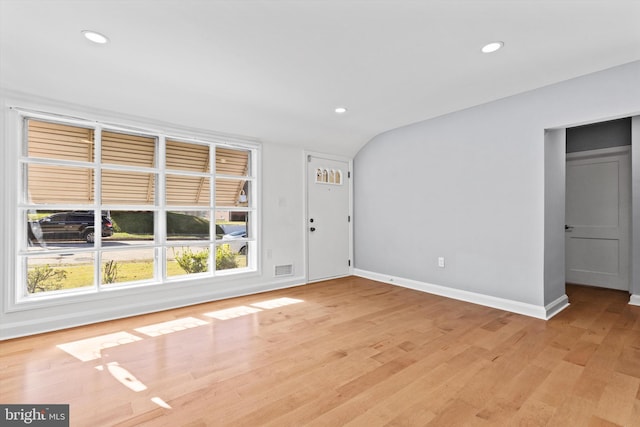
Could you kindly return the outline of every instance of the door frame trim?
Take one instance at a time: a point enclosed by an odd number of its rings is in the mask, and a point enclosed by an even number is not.
[[[631,146],[627,145],[627,146],[612,147],[608,148],[591,150],[582,151],[569,153],[566,154],[566,160],[574,160],[594,158],[605,156],[631,154]]]
[[[353,158],[312,151],[304,150],[303,153],[304,170],[303,201],[303,242],[304,252],[303,256],[304,260],[304,273],[305,283],[311,283],[309,280],[309,243],[307,229],[309,217],[308,205],[309,203],[308,199],[309,173],[308,169],[309,157],[321,158],[331,160],[347,162],[348,166],[348,172],[351,178],[347,178],[348,186],[348,209],[351,220],[349,224],[348,250],[351,263],[348,270],[348,275],[352,275],[354,270],[354,256],[353,233],[354,216],[353,211]]]

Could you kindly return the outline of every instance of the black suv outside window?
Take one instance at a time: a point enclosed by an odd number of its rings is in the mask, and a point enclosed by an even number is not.
[[[55,213],[35,221],[30,221],[28,230],[29,232],[29,240],[31,244],[49,240],[83,240],[89,243],[95,242],[95,234],[94,217],[91,213],[83,212],[63,212],[61,213]],[[113,224],[109,217],[102,215],[102,237],[109,237],[113,235]]]

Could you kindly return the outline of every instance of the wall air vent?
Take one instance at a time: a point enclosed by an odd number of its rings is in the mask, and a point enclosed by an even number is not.
[[[276,265],[274,268],[274,276],[278,277],[281,276],[289,276],[293,275],[293,267],[292,263],[287,265]]]

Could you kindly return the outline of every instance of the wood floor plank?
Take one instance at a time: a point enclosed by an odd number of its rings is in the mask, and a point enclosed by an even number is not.
[[[640,427],[640,400],[636,400],[630,417],[629,418],[628,425],[631,427]]]
[[[576,364],[576,365],[585,366],[593,354],[597,349],[598,345],[592,342],[585,341],[581,339],[577,342],[565,357],[564,360],[568,362]]]
[[[607,383],[593,376],[587,371],[580,376],[571,393],[578,396],[596,403],[600,401]]]
[[[463,353],[469,351],[469,347],[461,346],[446,346],[419,360],[397,375],[386,380],[383,388],[367,390],[357,397],[362,402],[369,402],[369,406],[365,412],[356,415],[345,424],[354,426],[365,425],[387,425],[401,424],[415,418],[409,414],[416,412],[422,418],[432,418],[436,415],[431,410],[438,407],[438,399],[448,401],[458,394],[460,389],[473,377],[482,366],[489,363],[481,357],[477,357],[462,370],[457,370],[448,365],[447,361],[453,359],[463,360],[469,356],[456,357]],[[339,409],[349,410],[350,402],[346,402]]]
[[[447,403],[434,419],[425,425],[428,426],[455,426],[470,425],[481,422],[475,416],[477,408],[460,399],[455,399]]]
[[[556,410],[546,426],[553,427],[582,426],[587,426],[591,421],[594,409],[591,402],[580,397],[572,395],[567,395],[566,399],[562,399],[562,403]]]
[[[287,289],[198,305],[8,341],[0,343],[0,402],[5,403],[69,403],[74,426],[351,426],[605,426],[640,426],[640,308],[628,305],[628,293],[570,285],[566,288],[572,305],[548,322],[356,277],[349,277]]]
[[[507,424],[510,419],[515,416],[522,406],[544,381],[549,375],[551,371],[532,365],[527,365],[519,374],[512,378],[507,379],[501,389],[488,399],[487,403],[483,407],[476,415],[496,425],[503,424]]]
[[[589,422],[588,426],[591,427],[623,427],[618,424],[608,421],[596,416],[592,416]]]
[[[509,421],[509,425],[527,427],[540,427],[548,425],[556,410],[556,408],[550,405],[544,403],[534,398],[528,398],[513,417]]]
[[[604,419],[622,425],[627,425],[633,411],[634,405],[636,400],[634,394],[640,384],[640,379],[622,374],[614,373],[608,382],[598,403],[595,414]]]

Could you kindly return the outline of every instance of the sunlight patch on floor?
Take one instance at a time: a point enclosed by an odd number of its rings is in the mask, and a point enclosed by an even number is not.
[[[204,315],[210,317],[215,318],[219,320],[226,320],[243,316],[255,313],[262,311],[261,309],[253,307],[245,306],[239,306],[207,313],[204,313]]]
[[[150,337],[154,337],[188,329],[209,324],[209,322],[192,317],[188,317],[150,325],[134,329],[134,330]]]
[[[101,350],[142,340],[142,338],[126,332],[118,332],[116,333],[108,334],[68,343],[57,345],[57,347],[83,362],[101,358]]]
[[[264,309],[271,309],[289,305],[304,302],[303,300],[291,298],[284,297],[282,298],[274,299],[261,302],[257,303],[250,304],[251,306],[258,307]]]
[[[123,331],[58,345],[58,348],[84,362],[101,358],[101,350],[142,340],[142,338]],[[211,312],[203,314],[204,316],[220,320],[227,320],[281,307],[304,302],[304,300],[284,297],[249,304]],[[207,321],[193,317],[187,317],[136,328],[134,330],[149,337],[156,337],[209,324]]]
[[[146,390],[147,386],[139,380],[129,371],[123,367],[117,362],[112,362],[107,364],[107,368],[109,373],[117,380],[122,384],[133,391],[138,392]]]
[[[167,409],[172,409],[172,407],[162,399],[159,397],[154,397],[150,399],[152,400],[151,401],[161,407]]]

